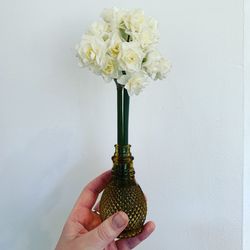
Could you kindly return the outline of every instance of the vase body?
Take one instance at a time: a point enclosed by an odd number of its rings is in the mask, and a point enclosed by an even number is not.
[[[119,236],[119,238],[127,238],[132,237],[138,234],[142,231],[144,222],[145,222],[147,211],[147,206],[145,197],[140,187],[137,183],[135,179],[135,172],[133,166],[133,157],[130,152],[130,145],[115,145],[115,153],[112,159],[113,161],[112,176],[110,181],[103,193],[100,202],[100,215],[102,220],[106,219],[115,213],[119,211],[124,211],[128,215],[129,221],[128,225],[125,229]]]

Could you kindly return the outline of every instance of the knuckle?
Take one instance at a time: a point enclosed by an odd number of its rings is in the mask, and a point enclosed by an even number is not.
[[[112,238],[112,233],[106,228],[105,227],[103,223],[97,228],[97,232],[98,236],[100,239],[101,240],[106,242],[111,240]]]

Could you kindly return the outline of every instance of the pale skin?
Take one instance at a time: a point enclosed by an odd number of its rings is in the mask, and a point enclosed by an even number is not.
[[[118,235],[125,229],[128,223],[128,218],[126,214],[121,211],[113,215],[103,222],[102,223],[98,211],[98,204],[95,206],[98,197],[109,181],[111,177],[111,171],[107,171],[102,174],[93,180],[83,189],[66,222],[55,250],[128,250],[133,249],[150,235],[154,231],[155,227],[154,223],[150,221],[145,224],[142,232],[138,235],[132,238],[126,239],[116,240]]]

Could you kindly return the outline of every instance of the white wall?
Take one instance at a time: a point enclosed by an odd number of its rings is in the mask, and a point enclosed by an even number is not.
[[[0,3],[0,187],[1,206],[0,250],[35,250],[53,249],[69,211],[82,188],[88,181],[112,165],[110,159],[116,139],[115,84],[108,84],[88,71],[78,68],[74,53],[74,46],[91,22],[95,20],[104,7],[140,7],[159,20],[161,35],[160,49],[173,62],[173,69],[167,80],[150,85],[141,96],[131,99],[130,141],[135,159],[134,163],[138,181],[147,195],[149,206],[149,218],[156,221],[157,231],[138,249],[177,250],[242,250],[243,114],[243,2],[238,0],[194,0],[114,1],[79,1],[48,0],[40,1],[2,1]]]
[[[244,217],[243,230],[243,250],[249,250],[250,248],[250,190],[250,85],[249,87],[250,79],[250,1],[245,1],[244,8],[244,21],[245,19],[244,26],[244,105],[245,111],[244,113],[245,117],[244,122],[245,120],[244,129],[244,175],[244,204],[243,213]]]

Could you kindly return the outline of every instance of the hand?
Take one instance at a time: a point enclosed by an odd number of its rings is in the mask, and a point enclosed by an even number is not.
[[[132,249],[148,237],[153,231],[155,227],[154,222],[147,222],[144,226],[143,231],[138,235],[132,238],[127,239],[115,240],[118,236],[126,227],[128,223],[128,216],[123,212],[119,212],[113,215],[103,222],[101,222],[100,215],[94,210],[98,210],[98,205],[93,209],[99,194],[105,187],[111,178],[111,171],[107,171],[92,181],[85,187],[80,195],[65,224],[61,235],[56,247],[56,250],[104,250],[102,249],[111,250],[128,250]]]

